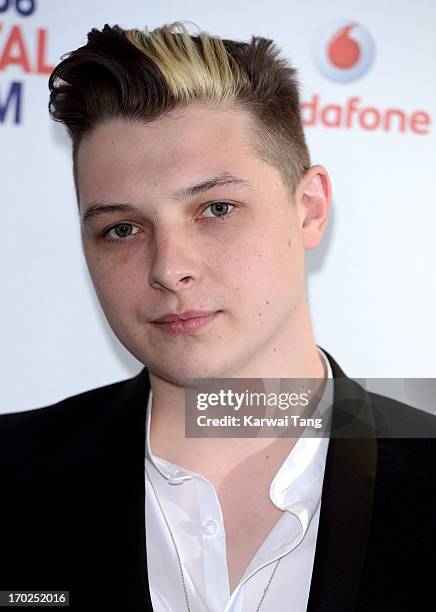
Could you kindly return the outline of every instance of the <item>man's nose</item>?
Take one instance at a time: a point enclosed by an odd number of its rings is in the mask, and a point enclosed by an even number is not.
[[[183,237],[180,233],[173,232],[164,236],[156,235],[155,240],[154,251],[149,272],[149,285],[155,288],[163,288],[174,291],[191,285],[200,275],[200,263],[195,255],[187,237]]]

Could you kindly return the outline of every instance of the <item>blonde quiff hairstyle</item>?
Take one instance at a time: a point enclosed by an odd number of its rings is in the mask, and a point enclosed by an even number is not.
[[[191,35],[182,21],[176,21],[152,30],[124,29],[106,24],[102,30],[93,29],[89,32],[87,44],[63,56],[49,78],[50,97],[49,110],[52,119],[65,125],[72,140],[73,150],[73,173],[78,200],[77,169],[77,153],[81,140],[99,124],[108,119],[123,119],[142,122],[150,122],[195,101],[222,108],[248,111],[250,118],[250,134],[254,154],[280,171],[284,182],[292,197],[303,174],[311,165],[301,120],[298,85],[295,69],[283,58],[272,40],[253,36],[250,42],[242,42],[220,38],[201,31],[198,36]]]
[[[126,37],[150,61],[156,65],[164,77],[171,93],[177,103],[186,104],[194,100],[200,100],[218,104],[231,101],[237,94],[239,88],[246,80],[244,73],[228,54],[221,39],[210,35],[205,32],[200,32],[199,37],[202,43],[202,56],[183,22],[177,21],[156,29],[150,33],[136,29],[126,30]]]

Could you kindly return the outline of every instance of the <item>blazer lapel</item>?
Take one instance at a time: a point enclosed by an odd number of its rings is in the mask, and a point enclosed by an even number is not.
[[[314,564],[307,612],[339,611],[346,612],[354,610],[365,554],[370,524],[377,463],[377,439],[369,433],[374,431],[374,418],[371,403],[365,391],[352,380],[348,379],[330,355],[324,351],[329,359],[335,381],[334,388],[334,404],[332,416],[332,434],[327,455],[321,503],[320,518]],[[345,417],[360,414],[364,436],[351,438],[334,437]]]

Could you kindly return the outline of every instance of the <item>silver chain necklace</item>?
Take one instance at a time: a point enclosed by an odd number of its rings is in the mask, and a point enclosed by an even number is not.
[[[146,467],[145,470],[153,490],[160,509],[168,529],[176,553],[184,592],[187,612],[191,612],[191,610],[184,574],[180,554],[174,536],[155,489]],[[270,585],[279,564],[284,555],[282,555],[276,562],[271,575],[264,590],[256,610],[258,612],[262,604]]]

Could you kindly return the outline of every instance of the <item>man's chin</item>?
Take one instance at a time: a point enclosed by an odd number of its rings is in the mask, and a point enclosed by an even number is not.
[[[223,363],[220,368],[218,364],[214,365],[210,364],[190,363],[184,360],[184,363],[177,364],[173,363],[169,366],[162,363],[156,363],[148,367],[149,371],[156,376],[178,386],[189,386],[189,382],[194,379],[217,378],[225,377],[225,367]]]

